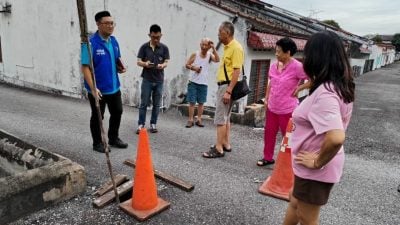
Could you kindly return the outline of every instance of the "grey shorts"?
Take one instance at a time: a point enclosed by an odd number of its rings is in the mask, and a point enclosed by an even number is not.
[[[224,104],[223,101],[223,96],[225,93],[228,86],[228,84],[226,84],[218,87],[217,93],[216,96],[217,101],[216,102],[216,108],[214,120],[214,124],[217,125],[224,125],[230,122],[230,119],[233,101],[228,104]]]

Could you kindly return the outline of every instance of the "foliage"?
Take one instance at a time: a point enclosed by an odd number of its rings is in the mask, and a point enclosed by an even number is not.
[[[326,20],[322,21],[322,22],[337,28],[340,29],[340,27],[338,23],[334,20]]]
[[[370,40],[372,40],[376,43],[382,43],[382,37],[380,35],[376,35]]]
[[[393,37],[392,42],[392,44],[396,47],[396,51],[400,52],[400,33],[396,33]]]

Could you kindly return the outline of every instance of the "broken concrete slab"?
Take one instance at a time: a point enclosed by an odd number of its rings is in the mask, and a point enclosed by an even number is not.
[[[16,137],[0,129],[0,166],[4,173],[0,180],[0,221],[7,223],[12,221],[20,217],[58,202],[69,199],[85,191],[86,187],[86,174],[84,168],[80,165],[60,155],[55,154],[27,143]]]

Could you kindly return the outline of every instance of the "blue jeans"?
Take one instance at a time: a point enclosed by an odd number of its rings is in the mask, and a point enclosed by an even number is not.
[[[158,115],[160,110],[160,105],[162,96],[163,84],[162,82],[152,82],[145,79],[142,80],[141,89],[141,101],[139,109],[139,116],[138,125],[145,125],[147,108],[150,103],[150,97],[152,97],[152,112],[151,117],[150,124],[156,124],[157,122]]]

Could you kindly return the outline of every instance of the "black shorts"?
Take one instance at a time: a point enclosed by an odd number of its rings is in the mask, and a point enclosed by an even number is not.
[[[293,190],[293,196],[299,200],[306,203],[317,205],[324,205],[328,202],[330,192],[334,184],[332,183],[328,183],[312,180],[304,179],[299,177],[295,175],[294,185]]]

